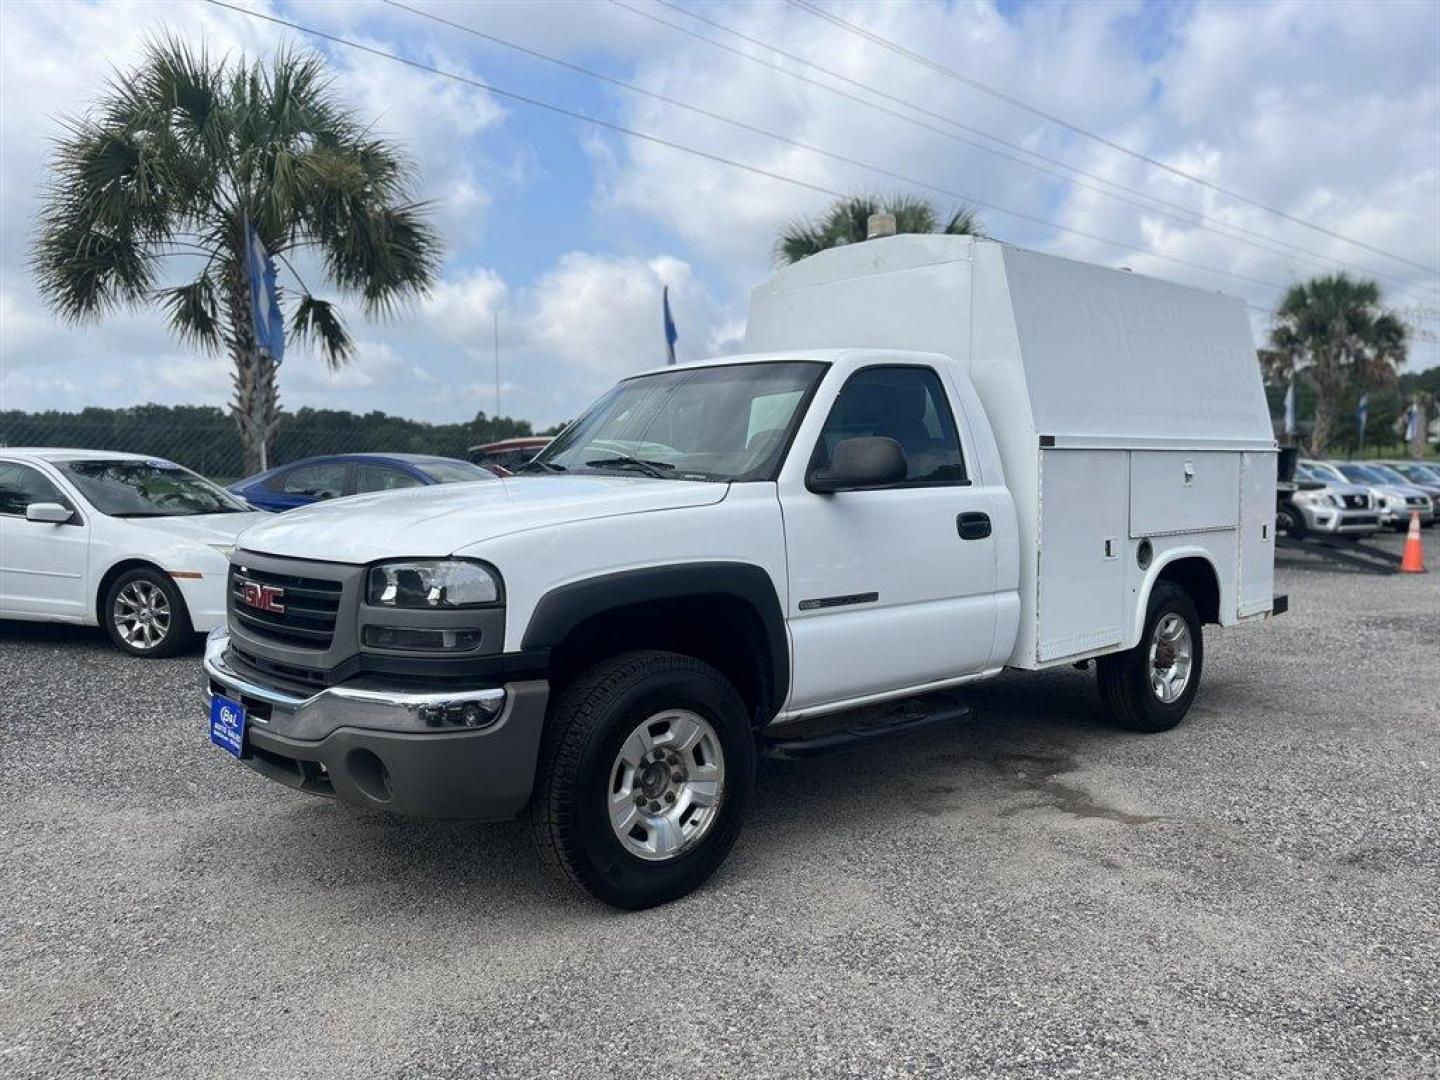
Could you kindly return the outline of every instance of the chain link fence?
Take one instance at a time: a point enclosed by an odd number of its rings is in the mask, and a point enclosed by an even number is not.
[[[229,483],[245,475],[241,443],[234,421],[219,408],[196,406],[149,406],[124,409],[89,408],[78,413],[0,411],[0,446],[43,446],[119,451],[158,457],[179,463],[218,482]],[[272,467],[315,455],[361,452],[422,453],[465,459],[467,448],[500,439],[532,434],[530,422],[480,414],[470,423],[432,424],[374,413],[363,415],[339,411],[302,409],[296,413],[283,413],[271,442],[268,462]]]

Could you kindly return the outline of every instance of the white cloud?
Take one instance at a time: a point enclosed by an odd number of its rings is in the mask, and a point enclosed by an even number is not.
[[[736,347],[748,288],[770,270],[772,242],[788,220],[823,209],[829,197],[658,146],[574,125],[558,130],[526,108],[509,112],[491,93],[336,47],[336,90],[411,150],[449,248],[445,275],[432,296],[376,326],[346,307],[361,355],[337,373],[306,349],[293,348],[280,377],[285,404],[373,409],[446,420],[495,408],[493,325],[500,317],[503,411],[545,423],[571,416],[616,376],[663,360],[659,290],[669,283],[684,359]],[[1158,7],[1136,1],[1100,4],[842,4],[835,11],[913,49],[1189,172],[1426,264],[1440,263],[1440,6],[1423,4],[1199,3]],[[1150,250],[1135,253],[981,209],[986,228],[1007,240],[1271,302],[1275,289],[1167,262],[1162,255],[1282,285],[1317,268],[1039,174],[685,37],[605,4],[424,4],[439,15],[604,69],[666,95],[937,185]],[[160,401],[224,401],[230,390],[224,359],[187,355],[153,314],[123,312],[80,331],[58,325],[37,300],[24,260],[55,114],[78,111],[102,87],[110,64],[130,64],[146,34],[165,26],[192,39],[203,32],[213,52],[264,53],[293,34],[203,3],[115,0],[91,5],[0,3],[0,406],[33,408]],[[1417,272],[1122,156],[864,42],[785,4],[700,6],[707,15],[902,98],[1238,228],[1271,234],[1330,258],[1411,280]],[[618,90],[596,88],[407,13],[375,4],[316,2],[283,9],[302,21],[479,79],[520,88],[672,140],[839,191],[894,191],[901,183]],[[493,225],[535,222],[535,249],[491,249]],[[1384,281],[1391,303],[1435,309],[1431,290]],[[1415,367],[1440,362],[1435,343],[1416,343]],[[573,144],[591,175],[571,176]],[[942,211],[954,200],[929,193]]]
[[[1202,4],[1164,8],[1127,4],[1026,4],[1002,17],[991,5],[842,5],[838,14],[929,57],[1128,146],[1291,213],[1428,265],[1440,261],[1440,87],[1434,43],[1440,35],[1440,6],[1419,4]],[[672,51],[644,61],[638,75],[646,87],[887,169],[1179,260],[1283,285],[1322,269],[1075,186],[1058,187],[1051,179],[678,35]],[[711,6],[706,13],[732,27],[898,97],[1240,228],[1310,248],[1330,270],[1335,259],[1381,274],[1392,303],[1418,303],[1417,271],[1118,154],[782,5]],[[829,199],[649,144],[615,136],[591,156],[602,177],[602,208],[655,217],[728,273],[736,290],[763,275],[770,244],[786,220]],[[838,191],[893,190],[896,182],[649,101],[622,98],[627,122],[643,130]],[[1003,239],[1244,296],[1256,305],[1270,305],[1278,290],[1042,227],[982,207],[985,227]],[[1434,346],[1419,341],[1414,351],[1419,366],[1439,360]],[[944,209],[946,196],[921,190]]]

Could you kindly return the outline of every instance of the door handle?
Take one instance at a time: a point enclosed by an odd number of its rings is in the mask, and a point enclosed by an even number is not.
[[[981,512],[963,512],[958,515],[956,520],[958,535],[964,540],[975,540],[987,538],[991,535],[991,521],[988,514]]]

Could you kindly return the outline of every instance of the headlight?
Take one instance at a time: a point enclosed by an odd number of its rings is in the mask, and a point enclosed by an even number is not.
[[[368,573],[367,602],[373,606],[412,609],[446,610],[490,605],[499,602],[501,588],[498,576],[486,566],[477,562],[457,560],[391,562],[373,567]]]
[[[1343,509],[1345,504],[1343,497],[1337,494],[1331,493],[1327,497],[1330,504],[1334,507]]]
[[[235,545],[233,544],[210,544],[209,546],[217,552],[228,561],[235,549]]]

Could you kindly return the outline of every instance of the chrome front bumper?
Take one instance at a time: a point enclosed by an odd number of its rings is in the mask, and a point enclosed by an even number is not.
[[[357,681],[300,696],[264,684],[231,668],[226,659],[229,636],[222,627],[208,635],[204,659],[207,700],[219,694],[244,704],[248,721],[240,760],[259,773],[292,788],[382,810],[418,817],[500,820],[514,816],[529,800],[550,689],[545,679],[509,683],[504,686],[421,694],[389,688],[380,681]]]
[[[211,632],[207,638],[203,665],[211,684],[219,684],[226,696],[263,703],[270,716],[252,721],[276,733],[299,739],[320,739],[344,725],[373,730],[434,733],[437,729],[460,730],[463,724],[442,724],[445,711],[462,713],[468,705],[476,721],[470,727],[488,727],[503,712],[508,696],[506,688],[489,688],[433,693],[402,692],[385,688],[383,682],[360,681],[321,690],[309,696],[296,695],[263,684],[234,670],[226,661],[229,635],[223,626]]]

